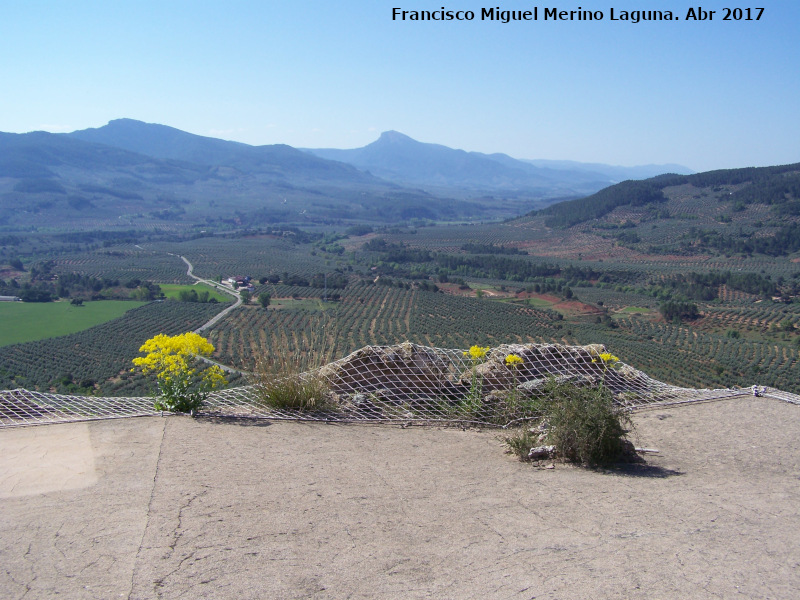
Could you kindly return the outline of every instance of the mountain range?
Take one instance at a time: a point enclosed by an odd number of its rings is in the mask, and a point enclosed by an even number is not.
[[[375,142],[361,148],[345,150],[339,149],[305,149],[316,156],[349,164],[385,179],[403,185],[415,185],[432,191],[457,190],[462,194],[494,194],[526,192],[543,197],[586,195],[625,179],[641,179],[665,173],[689,174],[694,171],[679,165],[651,165],[627,168],[600,164],[587,164],[570,161],[549,161],[519,160],[502,153],[488,154],[453,149],[439,144],[422,143],[396,131],[383,132]]]
[[[151,227],[168,222],[172,227],[255,226],[278,222],[295,224],[368,222],[385,223],[417,219],[444,221],[509,218],[545,206],[563,197],[581,197],[610,185],[616,172],[585,169],[578,163],[544,168],[500,154],[481,154],[421,143],[397,132],[386,132],[374,143],[356,150],[301,150],[284,145],[255,146],[191,134],[171,127],[120,118],[102,127],[61,134],[35,132],[24,134],[0,133],[0,226],[25,227],[57,226],[66,228]]]

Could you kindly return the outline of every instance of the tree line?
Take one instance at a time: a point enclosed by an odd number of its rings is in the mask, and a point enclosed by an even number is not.
[[[711,248],[727,253],[756,254],[762,254],[775,257],[780,256],[785,256],[800,250],[800,223],[791,223],[777,229],[773,235],[755,237],[741,230],[735,235],[728,235],[712,230],[697,229],[693,228],[685,235],[685,239],[692,244],[686,248],[691,248],[696,252]]]

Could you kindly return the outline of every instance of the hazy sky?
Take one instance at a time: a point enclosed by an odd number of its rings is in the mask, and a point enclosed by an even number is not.
[[[685,21],[689,1],[621,0],[546,3],[404,0],[109,1],[0,0],[0,132],[67,131],[100,126],[121,116],[173,126],[189,132],[256,144],[284,143],[298,147],[357,148],[375,140],[381,131],[396,129],[418,140],[483,152],[504,152],[519,158],[568,159],[626,165],[675,162],[700,170],[800,162],[800,1],[769,0],[760,21],[723,21],[722,6],[747,7],[746,2],[702,2],[703,10],[717,10],[711,21]],[[475,10],[472,22],[393,22],[391,9],[438,10]],[[634,23],[610,20],[610,12],[642,9],[671,11],[681,20]],[[539,10],[539,21],[503,23],[480,20],[481,8],[499,7],[504,10]],[[603,21],[543,21],[543,9],[604,11]]]

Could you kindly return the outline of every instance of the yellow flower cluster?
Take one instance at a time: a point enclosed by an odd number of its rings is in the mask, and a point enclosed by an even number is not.
[[[597,357],[601,360],[593,359],[592,362],[594,363],[601,362],[607,365],[612,366],[620,360],[618,357],[610,353],[606,352],[607,353],[602,353]]]
[[[505,363],[506,365],[514,368],[519,365],[523,363],[523,359],[519,356],[514,354],[509,354],[505,359]]]
[[[214,365],[204,371],[198,388],[195,392],[191,391],[191,381],[197,370],[189,367],[189,362],[200,356],[207,356],[213,353],[214,347],[207,339],[192,332],[174,336],[159,334],[148,340],[139,349],[146,356],[134,358],[132,362],[141,369],[144,374],[155,373],[161,392],[169,401],[165,406],[175,406],[177,402],[196,396],[201,399],[211,390],[221,387],[227,382],[221,367]]]
[[[208,385],[210,389],[215,389],[224,386],[227,382],[226,378],[221,368],[214,364],[203,373],[203,381]]]
[[[481,347],[473,344],[469,350],[463,353],[464,356],[469,356],[472,360],[478,360],[484,358],[491,347]]]
[[[199,356],[207,356],[214,352],[214,346],[199,334],[193,333],[186,333],[181,335],[171,336],[160,334],[146,341],[141,347],[139,351],[147,354],[143,357],[133,358],[134,365],[141,367],[144,374],[155,371],[166,375],[187,372],[191,375],[195,371],[188,369],[187,360]]]

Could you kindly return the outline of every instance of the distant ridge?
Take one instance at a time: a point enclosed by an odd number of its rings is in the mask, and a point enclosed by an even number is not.
[[[692,169],[679,164],[652,164],[627,167],[610,165],[598,163],[585,163],[567,160],[522,159],[522,161],[539,167],[560,170],[589,170],[613,179],[617,181],[622,181],[630,179],[644,179],[668,173],[687,175],[695,173]]]
[[[397,131],[386,131],[370,145],[352,150],[301,150],[282,144],[256,146],[197,135],[168,126],[123,118],[99,127],[62,134],[42,132],[15,134],[0,132],[0,224],[11,227],[29,227],[48,220],[62,227],[255,227],[273,223],[306,224],[393,223],[412,220],[472,222],[513,218],[567,198],[579,198],[596,192],[616,182],[608,173],[571,168],[573,163],[558,162],[558,168],[539,167],[503,154],[481,154],[418,141]]]
[[[246,228],[281,222],[294,225],[361,222],[390,223],[410,219],[449,220],[500,218],[523,212],[516,207],[495,207],[443,197],[435,198],[421,190],[406,189],[342,163],[323,159],[284,145],[254,146],[195,135],[165,126],[121,118],[99,128],[64,134],[41,132],[20,134],[0,133],[0,224],[12,227],[35,227],[46,221],[61,228],[209,227]]]
[[[386,131],[374,142],[364,147],[350,150],[330,149],[307,149],[306,151],[320,157],[344,162],[383,178],[402,185],[412,185],[428,188],[449,187],[483,193],[524,192],[546,197],[570,195],[585,195],[614,182],[602,174],[585,171],[541,168],[515,159],[505,154],[486,154],[453,149],[439,144],[423,143],[397,131]]]
[[[106,126],[73,132],[65,135],[73,139],[103,144],[162,159],[171,159],[212,166],[228,166],[244,171],[274,172],[278,169],[290,169],[294,173],[320,180],[344,180],[358,182],[374,182],[375,178],[346,165],[316,158],[287,145],[280,144],[276,145],[256,146],[192,134],[164,125],[146,123],[131,119],[112,120]]]

